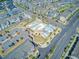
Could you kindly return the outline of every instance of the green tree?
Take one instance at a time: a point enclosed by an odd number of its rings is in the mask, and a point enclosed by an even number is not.
[[[0,2],[3,2],[7,0],[5,0],[0,0]]]

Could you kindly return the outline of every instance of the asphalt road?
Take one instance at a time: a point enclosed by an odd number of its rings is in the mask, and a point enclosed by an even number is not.
[[[40,47],[39,51],[40,51],[40,53],[41,54],[40,57],[38,59],[45,59],[45,55],[49,53],[49,51],[51,49],[51,47],[54,47],[55,45],[59,45],[57,46],[58,48],[56,48],[56,50],[55,50],[54,54],[51,59],[59,59],[59,57],[61,56],[62,51],[65,45],[66,46],[67,42],[69,42],[69,39],[72,34],[75,33],[75,29],[77,26],[79,22],[77,19],[77,17],[76,16],[78,16],[78,14],[76,14],[75,16],[72,17],[69,23],[66,27],[62,29],[62,32],[58,35],[52,40],[51,44],[47,48],[41,49]],[[62,42],[66,42],[66,43],[62,43]],[[64,40],[62,41],[62,39]],[[61,51],[61,53],[59,53]],[[69,30],[69,29],[71,29]],[[69,33],[69,32],[71,32]],[[62,45],[64,45],[62,46]],[[73,30],[72,30],[73,29]],[[61,43],[62,43],[62,44]],[[62,50],[61,49],[62,49]],[[58,57],[57,57],[58,56]]]
[[[65,46],[69,43],[70,39],[71,36],[76,32],[76,28],[79,23],[79,20],[75,20],[77,21],[75,22],[74,23],[70,28],[62,37],[62,39],[61,37],[58,43],[57,42],[57,47],[55,51],[54,50],[54,54],[51,59],[60,59],[61,56],[63,52]]]
[[[79,58],[79,41],[78,41],[71,55],[72,56],[77,57],[75,58]],[[79,25],[78,26],[79,28]]]

